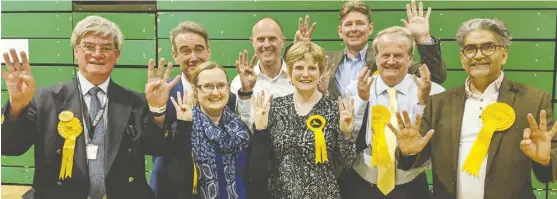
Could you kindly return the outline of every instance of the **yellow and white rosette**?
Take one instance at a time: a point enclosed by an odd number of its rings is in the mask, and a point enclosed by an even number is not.
[[[192,193],[196,195],[197,193],[198,174],[197,167],[195,163],[195,160],[193,152],[191,153],[192,155],[193,167],[194,171],[193,176],[193,188]]]
[[[65,140],[62,153],[61,167],[59,175],[59,179],[71,178],[72,176],[73,162],[75,150],[75,146],[76,138],[81,134],[83,130],[79,119],[70,111],[62,111],[59,115],[58,131],[61,137],[63,137]]]
[[[495,131],[502,131],[506,130],[512,126],[515,120],[516,116],[514,111],[510,105],[500,102],[496,102],[487,106],[482,113],[481,118],[483,126],[479,133],[477,138],[472,147],[472,148],[463,165],[462,170],[465,171],[474,176],[478,176],[480,168],[487,154],[492,137]]]
[[[315,142],[315,163],[323,163],[328,162],[328,158],[325,138],[323,132],[323,130],[326,124],[326,121],[324,117],[320,115],[311,115],[306,121],[306,122],[308,129],[314,132]]]
[[[371,153],[371,165],[376,168],[377,166],[386,168],[391,162],[386,139],[385,132],[385,128],[391,119],[391,115],[389,110],[384,106],[380,105],[372,106],[371,115],[371,126],[373,133],[373,137],[371,141],[372,145]]]

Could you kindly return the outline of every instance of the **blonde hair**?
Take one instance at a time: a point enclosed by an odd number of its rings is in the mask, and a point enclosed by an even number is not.
[[[196,67],[194,71],[191,74],[189,81],[194,87],[197,86],[197,85],[199,81],[199,75],[202,71],[217,68],[222,70],[228,78],[228,75],[224,67],[216,63],[211,61],[207,61],[207,62],[202,63]],[[227,84],[228,83],[228,79],[226,79]]]
[[[318,45],[314,43],[306,41],[301,41],[294,44],[288,51],[286,57],[287,70],[289,75],[292,73],[292,69],[295,62],[306,59],[311,58],[314,62],[318,64],[318,68],[321,75],[325,69],[325,53],[323,49]]]
[[[79,43],[84,36],[89,33],[93,33],[96,35],[100,35],[104,37],[111,36],[113,39],[114,44],[117,51],[120,51],[122,48],[124,40],[124,37],[121,31],[117,25],[111,21],[105,18],[98,16],[94,15],[92,16],[88,16],[82,20],[77,23],[72,33],[71,39],[71,43],[74,47],[79,44]]]
[[[362,14],[365,15],[368,20],[369,23],[371,23],[371,12],[368,6],[362,1],[348,1],[342,5],[339,11],[339,20],[341,24],[345,16],[352,12],[357,12]]]
[[[192,21],[185,21],[181,23],[178,26],[171,30],[170,34],[170,38],[172,45],[172,50],[174,51],[178,50],[176,48],[175,42],[174,40],[177,35],[187,33],[193,33],[198,35],[205,39],[206,47],[210,48],[208,43],[209,35],[207,31],[204,27],[197,23]]]
[[[378,33],[376,37],[373,41],[372,46],[377,56],[379,53],[378,44],[380,40],[380,38],[388,36],[389,37],[399,37],[406,38],[410,46],[408,50],[408,55],[413,55],[413,51],[415,47],[415,44],[414,37],[411,32],[407,29],[403,27],[398,26],[394,26],[382,30]]]

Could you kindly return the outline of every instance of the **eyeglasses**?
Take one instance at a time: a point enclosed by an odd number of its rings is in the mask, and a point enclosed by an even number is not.
[[[507,46],[501,45],[497,45],[492,43],[488,43],[480,46],[480,47],[473,45],[468,45],[461,49],[461,53],[466,57],[469,58],[473,58],[476,56],[478,49],[479,48],[481,53],[485,56],[489,56],[494,54],[497,48],[504,48]]]
[[[99,46],[91,44],[83,44],[78,46],[87,54],[94,54],[96,51],[98,46],[100,49],[100,53],[103,54],[108,54],[112,53],[116,50],[114,46],[108,45]]]
[[[197,88],[201,90],[202,92],[209,93],[215,90],[215,88],[216,88],[218,92],[222,92],[227,90],[228,86],[228,83],[217,83],[216,85],[209,83],[201,85],[197,85]]]

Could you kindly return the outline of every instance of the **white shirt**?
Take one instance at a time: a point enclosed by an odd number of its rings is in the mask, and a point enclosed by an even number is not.
[[[415,115],[419,113],[422,114],[426,105],[418,105],[418,88],[413,79],[413,75],[407,74],[401,82],[394,87],[397,91],[397,111],[407,110],[412,122],[414,122]],[[368,128],[365,135],[359,136],[366,136],[365,140],[368,147],[358,154],[357,159],[353,167],[360,176],[367,181],[373,184],[377,184],[377,168],[371,166],[371,141],[373,134],[371,128]],[[379,104],[389,107],[390,101],[387,89],[390,87],[384,83],[380,76],[374,76],[374,81],[370,89],[370,104],[368,114],[371,119],[371,106]],[[355,121],[354,134],[358,133],[362,126],[364,121],[368,123],[367,127],[371,127],[370,120],[363,121],[363,119],[368,101],[364,101],[358,96],[357,89],[357,80],[354,80],[347,89],[346,93],[355,97]],[[424,165],[407,171],[397,169],[395,175],[396,176],[395,183],[397,185],[408,183],[431,166],[429,159]],[[430,95],[438,94],[445,91],[444,87],[432,82]]]
[[[183,91],[181,94],[183,97],[183,95],[186,91],[190,91],[191,93],[192,89],[192,86],[188,80],[187,80],[186,76],[182,73],[181,75],[181,79],[182,83]]]
[[[281,70],[277,76],[273,78],[268,77],[268,76],[261,72],[260,66],[260,62],[257,63],[254,68],[254,71],[256,75],[256,83],[253,89],[253,96],[263,90],[266,97],[271,96],[272,94],[273,98],[280,97],[290,94],[294,93],[295,89],[293,85],[289,81],[287,73],[286,74],[287,68],[286,63],[282,60]],[[237,97],[236,102],[236,110],[240,116],[243,122],[251,129],[253,124],[252,111],[252,105],[250,99],[242,100],[237,93],[241,86],[241,80],[238,74],[233,80],[230,87],[232,93],[236,94]]]
[[[91,83],[82,75],[80,71],[78,71],[78,78],[80,85],[82,94],[88,110],[90,109],[90,107],[92,96],[88,94],[88,91],[95,86]],[[97,95],[100,101],[100,104],[101,108],[108,102],[107,93],[108,85],[110,81],[110,75],[104,82],[97,86],[97,87],[101,88],[102,92],[98,92]],[[85,139],[88,144],[89,140],[89,134],[87,126],[84,122],[85,122],[85,118],[82,117],[84,116],[78,116],[82,118],[82,122],[84,129],[85,136],[86,134]],[[107,122],[108,105],[106,105],[105,110],[103,115],[104,125],[107,126]]]
[[[89,90],[95,86],[91,83],[82,75],[80,71],[78,71],[78,79],[80,83],[82,95],[84,96],[84,100],[86,104],[88,111],[90,107],[91,97],[88,93]],[[101,104],[100,103],[101,108],[107,100],[107,93],[108,85],[110,81],[110,75],[104,82],[97,86],[104,92],[98,92],[97,95],[99,99]],[[108,107],[105,108],[108,109]],[[106,110],[105,113],[107,112]]]
[[[489,85],[482,95],[472,94],[470,87],[470,81],[468,77],[465,84],[466,96],[464,112],[462,123],[467,125],[462,125],[459,146],[457,181],[457,199],[484,199],[484,193],[486,169],[488,155],[484,158],[477,177],[470,175],[466,171],[462,171],[462,167],[482,127],[480,116],[484,108],[488,105],[497,102],[500,87],[504,76],[502,71],[500,77]]]

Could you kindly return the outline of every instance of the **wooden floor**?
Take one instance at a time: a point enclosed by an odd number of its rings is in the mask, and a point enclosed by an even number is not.
[[[1,188],[1,198],[4,199],[19,199],[23,198],[21,197],[25,192],[31,188],[31,186],[22,186],[6,185],[2,185]]]

